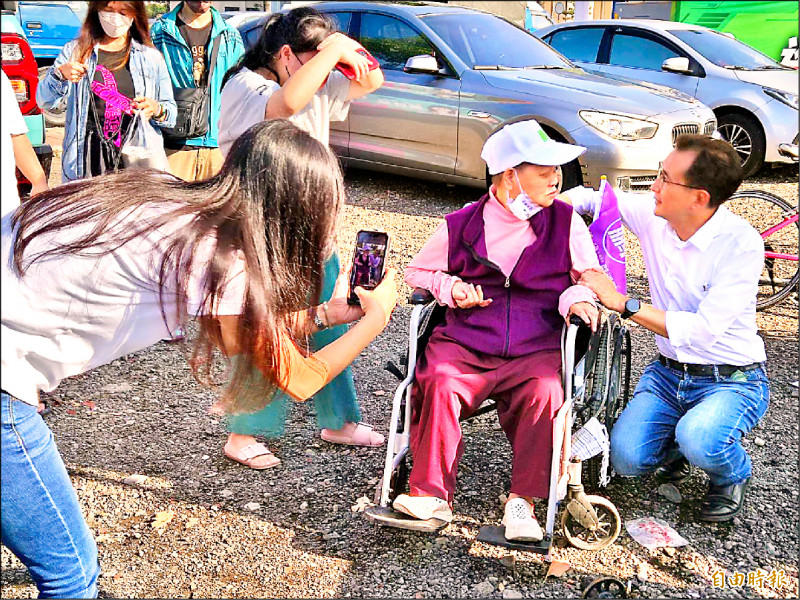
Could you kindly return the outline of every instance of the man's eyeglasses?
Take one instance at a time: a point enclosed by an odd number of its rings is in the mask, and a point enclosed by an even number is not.
[[[691,189],[706,190],[703,188],[675,182],[669,179],[664,171],[661,163],[660,162],[656,180],[664,184],[668,184],[675,185]]]

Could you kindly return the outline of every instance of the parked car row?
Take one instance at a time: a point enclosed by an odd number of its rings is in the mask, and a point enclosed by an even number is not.
[[[766,162],[790,162],[777,151],[780,144],[798,144],[798,73],[796,69],[785,66],[731,36],[701,26],[669,21],[625,19],[558,24],[540,29],[534,33],[587,71],[631,81],[656,83],[686,92],[711,108],[716,115],[720,135],[732,144],[742,158],[745,172],[751,176]]]
[[[52,147],[45,143],[45,119],[36,103],[35,95],[38,82],[38,66],[24,32],[14,14],[9,11],[1,11],[0,16],[0,46],[2,53],[2,68],[9,79],[28,129],[28,136],[45,173],[49,176],[52,160]],[[20,197],[28,196],[32,185],[17,168],[17,183]]]
[[[314,6],[334,17],[341,31],[356,39],[379,60],[386,79],[379,91],[352,103],[347,121],[331,125],[331,144],[347,165],[478,187],[486,186],[486,168],[479,154],[484,141],[499,125],[535,118],[552,138],[588,147],[588,151],[563,169],[564,188],[584,183],[597,186],[602,174],[621,187],[645,191],[656,177],[659,162],[668,153],[677,134],[684,132],[713,133],[717,126],[714,112],[687,94],[660,86],[645,86],[588,73],[526,31],[493,14],[461,7],[420,3],[392,4],[361,2],[322,2]],[[247,48],[256,43],[263,21],[252,21],[239,28]]]

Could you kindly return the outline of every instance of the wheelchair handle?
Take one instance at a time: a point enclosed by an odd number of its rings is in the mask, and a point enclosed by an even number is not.
[[[428,290],[424,288],[418,287],[411,293],[408,300],[409,304],[416,305],[422,305],[427,304],[434,300],[433,294]]]
[[[582,318],[574,314],[569,316],[570,317],[569,321],[570,325],[575,325],[579,327],[582,326],[586,325]]]

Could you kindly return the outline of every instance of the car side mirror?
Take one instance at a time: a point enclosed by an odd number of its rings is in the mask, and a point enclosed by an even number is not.
[[[665,60],[661,65],[662,70],[681,74],[694,74],[690,66],[690,60],[686,57],[672,57]]]
[[[440,69],[436,58],[431,55],[427,54],[410,57],[405,64],[404,71],[408,73],[426,73],[436,75],[440,74]]]

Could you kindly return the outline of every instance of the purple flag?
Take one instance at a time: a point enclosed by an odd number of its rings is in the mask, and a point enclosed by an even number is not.
[[[603,176],[600,186],[600,191],[602,198],[599,214],[589,228],[600,263],[606,273],[614,282],[618,291],[623,294],[627,293],[626,267],[624,241],[624,232],[619,211],[617,199],[612,187]]]

